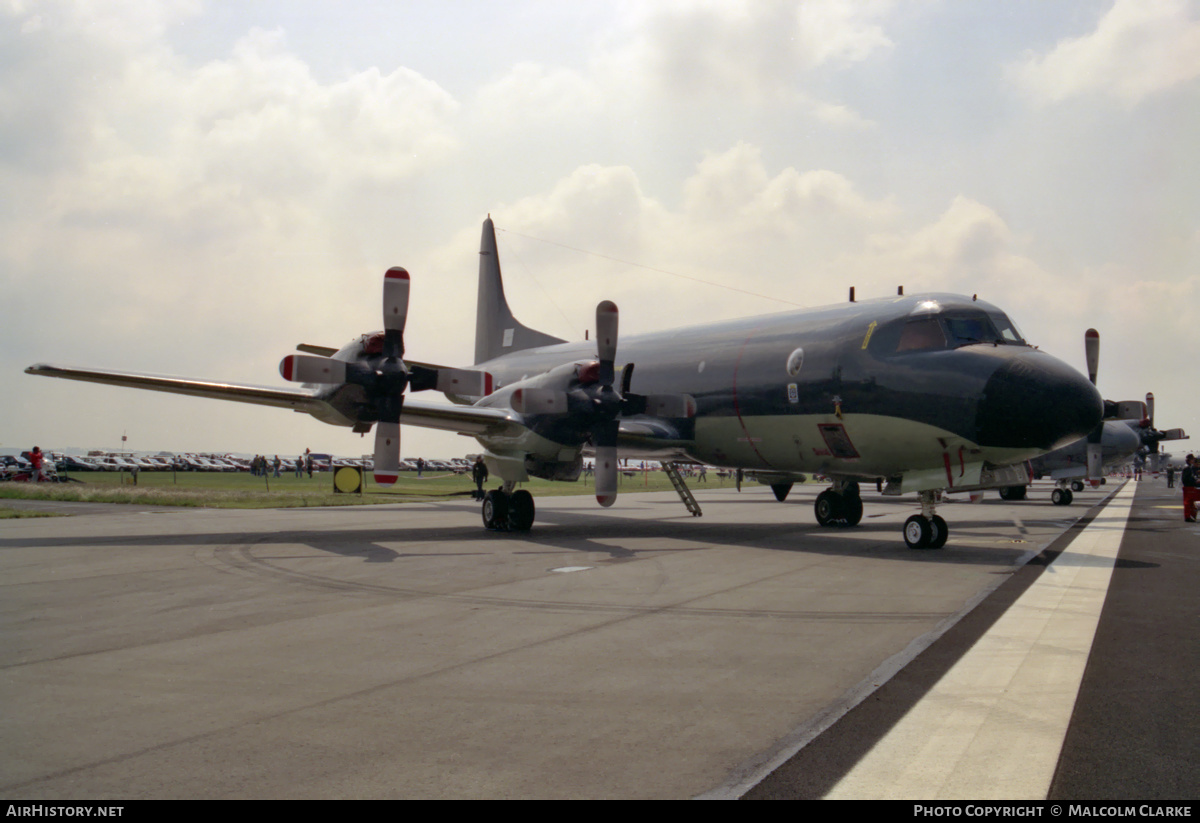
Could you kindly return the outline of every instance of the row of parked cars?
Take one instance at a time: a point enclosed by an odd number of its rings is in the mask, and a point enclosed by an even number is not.
[[[113,453],[91,452],[87,456],[69,455],[57,452],[44,452],[43,470],[47,477],[55,478],[60,474],[106,471],[140,472],[145,471],[183,471],[226,472],[251,471],[252,459],[231,455],[162,453],[150,456],[127,453]],[[312,471],[323,471],[344,466],[360,467],[367,472],[373,469],[373,458],[345,458],[324,454],[312,454]],[[32,468],[27,450],[19,455],[0,454],[0,480],[11,480],[30,472]],[[424,472],[461,474],[470,470],[471,464],[467,458],[455,458],[451,460],[423,460]],[[299,457],[280,457],[280,473],[294,474]],[[420,469],[417,460],[402,460],[401,470],[417,473]],[[273,474],[275,455],[266,456],[267,471]]]

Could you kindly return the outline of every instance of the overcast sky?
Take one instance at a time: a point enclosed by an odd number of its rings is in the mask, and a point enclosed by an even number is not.
[[[1083,370],[1083,330],[1102,332],[1100,390],[1111,400],[1157,397],[1156,424],[1200,433],[1196,360],[1200,355],[1200,0],[938,0],[826,2],[301,2],[297,0],[48,2],[0,0],[0,286],[3,299],[0,449],[119,446],[123,432],[136,450],[370,453],[374,441],[291,412],[26,376],[22,369],[40,361],[283,386],[277,363],[300,342],[337,346],[381,326],[381,275],[392,264],[409,268],[413,286],[406,345],[412,359],[458,365],[471,363],[480,223],[492,213],[511,305],[523,323],[567,339],[581,338],[602,298],[620,305],[622,334],[843,301],[851,284],[862,297],[925,291],[973,292],[1008,311],[1030,341]],[[474,440],[405,427],[404,456],[451,457],[473,451]]]

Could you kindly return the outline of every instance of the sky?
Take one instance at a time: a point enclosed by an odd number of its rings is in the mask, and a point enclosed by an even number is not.
[[[400,264],[413,276],[406,354],[425,363],[471,364],[480,225],[489,213],[495,220],[508,300],[522,323],[566,339],[581,340],[603,298],[619,304],[622,335],[845,301],[851,285],[861,298],[928,291],[974,294],[1007,310],[1030,342],[1084,371],[1083,334],[1091,326],[1101,331],[1099,389],[1110,400],[1156,398],[1156,425],[1200,432],[1200,394],[1195,371],[1200,268],[1200,0],[930,0],[465,2],[364,2],[145,0],[0,0],[0,386],[0,451],[81,447],[187,452],[367,454],[374,441],[294,412],[28,376],[23,368],[43,362],[282,386],[278,361],[301,343],[337,346],[381,326],[382,275]],[[475,451],[473,439],[404,427],[403,456],[452,457]]]

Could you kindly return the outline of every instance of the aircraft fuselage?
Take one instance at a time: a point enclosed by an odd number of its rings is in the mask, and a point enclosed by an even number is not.
[[[990,317],[996,327],[1008,322],[1001,312],[988,304],[954,295],[935,294],[866,301],[622,338],[618,365],[635,364],[630,389],[690,395],[697,405],[694,418],[669,421],[679,437],[656,437],[643,449],[623,447],[622,454],[679,455],[714,465],[864,478],[887,477],[906,472],[943,469],[949,463],[1014,464],[1082,436],[1100,419],[1102,400],[1084,377],[1056,359],[1015,339],[973,343],[974,338],[951,338],[944,317],[963,323]],[[595,359],[594,344],[585,341],[526,350],[477,364],[495,377],[496,392],[477,404],[505,408],[514,390],[567,363],[585,364]],[[570,444],[569,421],[527,419],[523,424],[548,441]],[[912,324],[940,323],[943,340],[923,340]],[[646,426],[663,425],[658,419],[646,419]],[[630,417],[627,424],[636,429],[638,417]]]

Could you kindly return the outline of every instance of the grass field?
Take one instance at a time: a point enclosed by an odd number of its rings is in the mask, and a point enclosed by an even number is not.
[[[140,472],[136,486],[119,473],[74,473],[70,482],[37,484],[10,482],[0,483],[0,499],[32,499],[223,508],[271,508],[376,504],[470,496],[474,486],[468,475],[429,475],[418,479],[414,473],[402,473],[399,481],[392,487],[376,486],[367,473],[364,493],[334,493],[332,473],[318,473],[311,477],[254,477],[244,472],[232,473]],[[536,496],[593,494],[592,478],[584,478],[577,482],[567,483],[536,480],[520,485]],[[669,479],[659,470],[620,477],[620,493],[672,490]],[[732,479],[721,480],[711,471],[707,483],[688,482],[694,488],[732,486]],[[499,483],[489,482],[484,488],[496,488]]]

